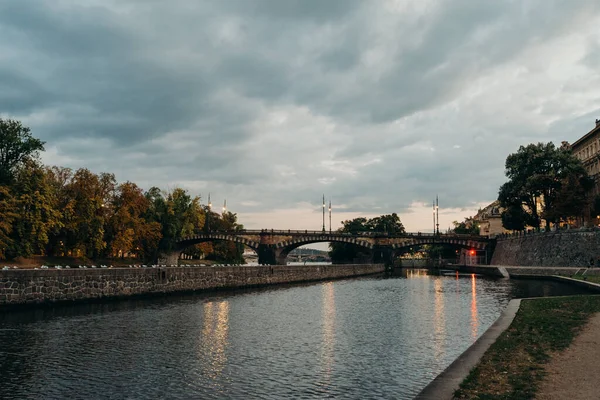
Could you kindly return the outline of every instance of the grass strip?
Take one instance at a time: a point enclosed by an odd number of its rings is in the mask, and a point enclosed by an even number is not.
[[[570,278],[575,279],[586,281],[594,283],[600,283],[600,276],[598,275],[581,275],[580,274],[576,275],[570,276]]]
[[[503,399],[518,400],[533,399],[544,375],[544,365],[550,358],[551,353],[566,349],[591,315],[600,311],[600,296],[570,296],[527,300],[523,300],[516,316],[511,325],[484,354],[478,366],[473,369],[454,394],[454,399],[467,399],[498,400]]]

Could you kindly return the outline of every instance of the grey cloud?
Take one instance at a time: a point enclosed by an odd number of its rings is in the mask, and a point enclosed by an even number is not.
[[[589,21],[599,8],[595,1],[474,2],[469,0],[436,1],[421,15],[408,9],[396,14],[385,7],[386,1],[336,0],[180,1],[176,6],[160,1],[106,1],[95,7],[84,7],[75,1],[55,3],[28,0],[0,3],[0,50],[7,58],[0,59],[0,115],[18,116],[31,125],[35,134],[58,148],[57,163],[62,155],[94,170],[116,172],[117,178],[166,187],[183,182],[195,191],[204,188],[258,203],[262,209],[283,208],[320,199],[323,192],[347,205],[347,211],[405,211],[413,201],[427,201],[438,192],[449,206],[461,207],[474,201],[494,199],[503,180],[504,157],[529,141],[577,137],[585,132],[594,112],[577,118],[561,114],[548,128],[507,113],[488,115],[488,110],[497,110],[492,94],[479,99],[470,89],[489,90],[485,78],[499,72],[509,86],[515,77],[497,71],[526,56],[530,49],[576,29],[581,20]],[[309,111],[291,123],[265,128],[264,119],[300,109]],[[591,47],[581,63],[592,67],[597,48]],[[331,168],[346,163],[356,169],[352,173]],[[535,101],[522,105],[535,115],[539,104]],[[370,158],[380,158],[380,163],[363,165]],[[436,150],[432,152],[420,149],[428,143]],[[272,129],[268,136],[260,129]]]

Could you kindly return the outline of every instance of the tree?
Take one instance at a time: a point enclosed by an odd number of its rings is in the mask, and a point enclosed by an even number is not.
[[[508,156],[506,160],[506,176],[510,180],[501,186],[498,198],[502,207],[512,212],[513,216],[525,216],[524,220],[526,224],[535,227],[539,227],[542,217],[546,218],[546,226],[555,221],[565,210],[559,210],[556,204],[563,187],[574,180],[580,180],[586,177],[587,173],[580,161],[569,150],[555,147],[552,142],[521,146],[517,152]],[[520,208],[522,212],[518,212],[516,208]],[[587,188],[586,183],[581,186]],[[508,217],[504,220],[512,220]]]
[[[376,232],[382,232],[390,234],[398,234],[405,233],[405,229],[403,225],[400,220],[399,216],[395,213],[392,214],[379,216],[371,219],[366,222],[366,227],[369,231]]]
[[[13,241],[10,236],[13,222],[17,217],[16,208],[16,202],[9,190],[8,187],[0,186],[0,259],[6,259],[6,250],[13,245]]]
[[[452,230],[453,233],[460,234],[479,235],[480,231],[479,224],[473,218],[467,217],[463,222],[453,221],[454,228]]]
[[[584,212],[590,204],[591,200],[589,194],[594,185],[593,179],[588,176],[571,175],[563,179],[561,186],[554,201],[552,209],[546,211],[542,216],[547,220],[554,222],[567,221],[572,218],[584,218]]]
[[[523,210],[523,208],[517,205],[511,205],[501,213],[502,224],[505,229],[519,231],[524,230],[527,225],[528,225],[527,221],[530,219],[530,215]]]
[[[74,173],[62,188],[62,192],[60,196],[63,222],[59,236],[64,247],[64,252],[76,255],[82,254],[92,258],[105,254],[106,245],[105,236],[105,223],[109,216],[109,207],[112,203],[116,184],[114,174],[102,173],[97,175],[82,167]],[[60,178],[55,176],[55,184],[60,186]],[[64,171],[64,176],[68,177],[68,173]]]
[[[213,244],[214,259],[221,262],[230,263],[244,263],[243,255],[244,247],[242,244],[229,241],[223,241],[221,242],[217,242]],[[221,229],[224,231],[232,231],[243,230],[243,225],[237,223],[237,214],[227,211],[221,215],[220,221]]]
[[[18,121],[10,119],[4,120],[0,117],[0,185],[9,185],[13,183],[17,168],[21,166],[29,160],[37,158],[38,152],[44,150],[44,142],[32,136],[29,128],[24,126]]]
[[[142,189],[132,182],[125,182],[117,187],[115,195],[109,209],[110,215],[106,223],[106,231],[105,236],[110,255],[124,257],[126,253],[135,253],[143,259],[152,255],[151,249],[157,247],[161,237],[161,227],[159,223],[154,221],[148,221],[143,217],[148,210],[150,202],[144,195]]]
[[[158,246],[154,251],[154,258],[161,253],[167,253],[174,248],[175,240],[180,237],[190,235],[203,228],[205,219],[204,213],[200,203],[200,198],[196,197],[192,198],[184,189],[178,188],[169,193],[164,193],[158,188],[154,187],[145,193],[145,197],[149,200],[149,207],[145,217],[147,221],[158,222],[161,226],[161,237],[159,241]]]
[[[372,218],[368,220],[363,217],[356,218],[352,220],[342,221],[342,227],[337,231],[343,233],[358,234],[368,232],[373,232],[393,234],[405,233],[405,229],[397,213]],[[330,248],[329,255],[334,263],[352,262],[356,259],[364,259],[370,257],[370,253],[366,250],[352,244],[344,243],[330,243]]]
[[[13,243],[8,253],[11,258],[19,256],[28,257],[34,254],[43,254],[49,241],[50,236],[61,227],[61,215],[56,206],[56,193],[49,179],[45,169],[32,160],[28,160],[18,170],[15,176],[15,182],[12,188],[16,204],[16,217],[13,223],[11,235]]]

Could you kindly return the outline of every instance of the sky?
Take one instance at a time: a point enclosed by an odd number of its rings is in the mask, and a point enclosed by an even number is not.
[[[155,185],[167,191],[180,187],[220,207],[224,200],[246,228],[322,229],[322,195],[332,202],[332,229],[339,227],[342,220],[397,212],[409,232],[432,231],[432,201],[438,194],[440,231],[496,200],[499,186],[505,182],[504,163],[507,155],[530,143],[574,141],[592,129],[600,113],[600,3],[596,0],[509,0],[487,1],[459,0],[170,0],[0,0],[0,117],[18,119],[31,128],[33,135],[45,141],[44,164],[114,173],[119,182],[133,181],[146,190]]]

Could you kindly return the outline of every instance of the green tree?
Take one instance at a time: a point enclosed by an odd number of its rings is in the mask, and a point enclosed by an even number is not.
[[[539,227],[542,217],[546,218],[546,226],[555,221],[565,210],[559,210],[556,204],[563,187],[573,180],[580,180],[586,177],[587,173],[580,161],[569,150],[555,147],[552,142],[521,146],[517,152],[509,155],[506,160],[506,176],[510,180],[501,186],[498,197],[501,207],[515,211],[517,206],[527,215],[526,222],[530,226]]]
[[[479,235],[480,231],[479,224],[473,218],[467,217],[464,221],[460,222],[456,221],[453,221],[454,228],[451,230],[453,233],[460,234]]]
[[[552,209],[546,211],[542,216],[547,220],[557,223],[561,221],[567,221],[572,218],[584,218],[584,211],[588,209],[592,200],[590,194],[591,190],[593,189],[594,183],[593,179],[586,175],[579,176],[574,174],[563,179],[562,184],[556,195]]]
[[[385,215],[368,219],[361,217],[350,220],[342,221],[342,228],[338,229],[338,232],[343,233],[357,234],[366,233],[376,233],[398,234],[405,233],[405,229],[397,213]],[[334,242],[330,244],[329,254],[333,263],[339,263],[352,262],[358,259],[365,259],[371,256],[368,250],[359,247],[348,243],[338,243]]]
[[[13,222],[18,216],[16,212],[17,210],[16,202],[8,187],[4,186],[0,186],[0,259],[6,259],[6,250],[13,246],[13,241],[10,235],[12,231]]]
[[[366,224],[366,228],[370,231],[375,232],[382,232],[390,234],[398,234],[405,233],[405,229],[399,217],[396,213],[391,213],[393,214],[379,216],[368,220]]]
[[[530,217],[523,209],[523,208],[517,205],[511,205],[501,213],[501,217],[504,228],[511,230],[519,231],[524,230]]]
[[[201,206],[199,197],[191,197],[184,189],[178,188],[169,193],[164,193],[158,188],[154,187],[145,193],[145,197],[149,200],[149,207],[145,217],[147,221],[152,221],[160,223],[161,227],[161,238],[153,256],[155,257],[162,253],[167,253],[174,248],[175,240],[180,237],[190,235],[203,228],[205,219],[204,211]]]
[[[5,120],[0,117],[0,185],[10,185],[14,180],[17,169],[29,160],[36,159],[39,151],[44,151],[44,142],[32,136],[29,128],[24,126],[18,121],[10,119]]]
[[[44,254],[51,234],[59,229],[61,225],[61,214],[56,207],[56,193],[44,169],[32,160],[28,160],[17,171],[12,189],[16,203],[16,217],[13,223],[11,236],[13,244],[9,249],[9,254],[11,258],[19,256],[28,257],[35,254]]]
[[[229,263],[244,263],[243,254],[244,246],[241,244],[229,241],[215,241],[212,245],[212,252],[206,255],[206,258],[220,262]],[[211,224],[214,224],[214,230],[212,227],[210,231],[234,231],[243,230],[243,225],[237,223],[237,214],[227,211],[220,215],[211,212]]]

